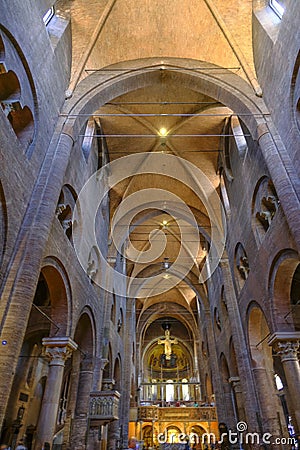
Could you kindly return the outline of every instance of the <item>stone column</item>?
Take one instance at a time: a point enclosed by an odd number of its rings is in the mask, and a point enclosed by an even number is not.
[[[242,389],[240,379],[239,377],[230,377],[229,380],[230,383],[232,388],[236,403],[236,412],[237,418],[236,416],[237,421],[244,421],[246,420],[245,409],[244,411],[243,400]]]
[[[71,441],[73,444],[74,450],[82,449],[85,448],[86,442],[86,434],[88,423],[89,406],[90,396],[90,392],[92,388],[93,376],[93,370],[94,362],[92,357],[89,357],[82,360],[80,364],[80,369],[78,386],[75,412],[75,416],[73,420],[72,428]]]
[[[259,398],[261,415],[261,424],[262,428],[261,432],[265,433],[265,432],[269,433],[274,437],[281,437],[281,428],[278,419],[277,411],[278,413],[280,406],[278,399],[275,394],[275,388],[273,388],[272,378],[272,374],[268,372],[265,366],[263,358],[261,362],[257,362],[257,364],[252,370],[256,384],[257,393]],[[282,448],[281,445],[277,445],[273,444],[271,448],[277,449]]]
[[[298,434],[300,429],[300,405],[299,401],[300,385],[300,368],[298,356],[298,351],[300,343],[300,332],[276,332],[269,338],[268,342],[274,349],[279,356],[280,356],[286,379],[295,418],[297,423],[295,424]]]
[[[52,442],[55,431],[60,397],[65,363],[66,359],[71,356],[72,351],[77,350],[77,345],[70,337],[57,337],[55,338],[44,338],[42,343],[45,347],[45,355],[50,359],[49,366],[49,370],[44,393],[42,405],[39,418],[37,430],[37,439],[35,445],[35,449],[40,450],[45,442],[53,443]]]
[[[238,373],[243,389],[241,394],[242,402],[245,406],[245,410],[248,428],[250,432],[259,432],[259,426],[257,413],[260,409],[255,387],[255,380],[252,375],[252,367],[244,329],[239,310],[238,302],[236,297],[230,270],[228,258],[224,255],[219,263],[222,270],[224,285],[225,296],[227,300],[228,315],[231,327],[231,332],[233,338],[238,368]],[[218,398],[217,400],[217,407],[218,405]]]

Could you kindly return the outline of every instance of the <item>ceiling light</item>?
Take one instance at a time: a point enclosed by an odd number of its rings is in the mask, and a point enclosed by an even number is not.
[[[168,269],[170,266],[169,258],[167,257],[164,258],[163,267],[164,269]]]
[[[163,127],[161,129],[160,127],[159,134],[160,136],[164,136],[163,137],[167,135],[167,129]]]
[[[163,220],[162,223],[163,226],[166,227],[168,223],[168,221],[167,220]]]

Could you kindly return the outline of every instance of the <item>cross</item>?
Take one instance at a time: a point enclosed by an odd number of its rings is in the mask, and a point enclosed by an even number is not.
[[[160,344],[164,345],[164,352],[166,356],[166,360],[170,360],[171,358],[172,350],[171,346],[173,345],[171,344],[177,344],[178,342],[176,338],[172,339],[170,336],[170,332],[167,328],[165,331],[165,338],[161,339],[158,339],[158,344]]]

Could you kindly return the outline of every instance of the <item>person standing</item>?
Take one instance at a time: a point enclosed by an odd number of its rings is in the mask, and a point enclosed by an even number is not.
[[[129,438],[128,443],[128,450],[131,449],[132,449],[136,450],[138,446],[138,442],[136,437],[133,436]]]
[[[24,444],[23,441],[19,441],[17,446],[15,450],[27,450],[27,449]]]

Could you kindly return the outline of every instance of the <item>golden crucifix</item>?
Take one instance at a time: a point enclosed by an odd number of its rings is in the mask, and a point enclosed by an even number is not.
[[[158,339],[158,344],[163,344],[164,346],[164,352],[166,356],[166,360],[170,360],[171,358],[172,350],[171,346],[173,345],[171,344],[177,344],[178,342],[176,338],[172,339],[170,336],[170,332],[167,328],[165,331],[165,338],[161,339]]]

